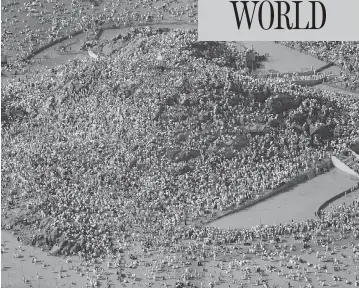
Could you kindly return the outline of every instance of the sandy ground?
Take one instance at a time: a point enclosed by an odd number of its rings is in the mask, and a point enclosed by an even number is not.
[[[307,220],[315,217],[314,213],[318,210],[319,206],[328,199],[345,190],[355,185],[359,181],[353,179],[347,174],[336,168],[330,171],[314,178],[293,188],[292,190],[278,195],[247,209],[220,219],[211,223],[211,226],[222,228],[249,228],[260,224],[269,225],[281,223],[289,223],[292,219],[296,222]]]
[[[351,239],[346,239],[336,242],[337,249],[335,253],[325,252],[322,247],[311,245],[310,249],[300,251],[301,245],[290,239],[282,239],[281,245],[288,245],[293,244],[295,251],[288,251],[288,261],[292,255],[299,255],[303,263],[299,262],[297,268],[284,267],[284,259],[281,267],[281,261],[277,255],[270,259],[260,257],[259,249],[255,254],[250,253],[248,246],[237,244],[231,246],[232,253],[219,256],[215,259],[209,257],[200,267],[193,265],[185,266],[180,263],[180,253],[173,253],[177,258],[173,263],[175,267],[153,268],[156,278],[145,276],[151,274],[152,268],[146,267],[144,263],[157,263],[167,258],[158,251],[154,251],[149,255],[139,256],[140,266],[136,269],[126,268],[127,264],[121,265],[121,273],[136,273],[136,280],[130,280],[126,283],[117,280],[116,269],[104,268],[103,277],[99,282],[101,286],[118,287],[161,287],[165,285],[169,287],[174,287],[175,279],[179,279],[186,270],[192,271],[193,278],[191,282],[197,287],[208,287],[209,282],[220,277],[217,287],[254,287],[258,279],[267,280],[271,287],[288,287],[288,281],[295,287],[301,287],[305,284],[312,283],[315,287],[319,287],[318,281],[325,281],[327,286],[332,280],[333,275],[343,278],[335,286],[333,282],[331,287],[349,287],[344,281],[354,282],[358,271],[359,261],[351,256],[351,247],[345,246],[350,243]],[[85,269],[83,262],[73,258],[68,262],[62,258],[51,257],[37,248],[21,246],[12,235],[7,232],[2,232],[2,273],[2,287],[86,287],[87,273],[91,279],[93,273],[92,268],[82,276],[73,269],[74,265]],[[290,270],[294,275],[295,271],[303,272],[304,268],[308,268],[307,280],[303,279],[298,281],[287,278]],[[335,265],[331,262],[322,263],[316,256],[315,251],[319,251],[319,255],[339,260],[341,264]],[[261,276],[253,270],[253,265],[258,265],[263,270],[270,265],[274,267],[272,272],[264,271]],[[229,268],[229,262],[235,259],[240,260],[246,259],[247,263]],[[327,265],[327,271],[324,269],[317,273],[312,264]],[[264,247],[268,252],[274,251],[272,243],[265,243]],[[20,252],[21,258],[14,258],[12,254],[15,250]],[[251,269],[246,280],[244,271],[245,267]],[[36,264],[30,262],[32,257],[36,257],[38,261]],[[340,267],[341,271],[334,271],[334,266]],[[168,257],[172,253],[165,253]],[[309,268],[307,262],[312,263]],[[204,247],[206,251],[210,247]],[[224,267],[218,267],[222,263]],[[28,282],[24,284],[24,278]]]
[[[4,251],[1,256],[2,268],[1,274],[2,282],[1,280],[2,287],[30,287],[30,285],[33,287],[67,287],[71,286],[76,287],[80,287],[86,283],[86,278],[81,277],[69,269],[75,263],[66,263],[65,259],[58,257],[49,256],[48,253],[42,251],[38,248],[27,246],[22,246],[16,239],[16,237],[5,231],[2,231],[1,235],[2,239],[1,243],[3,251]],[[38,262],[35,264],[31,262],[32,257],[37,257]],[[15,258],[12,254],[16,251],[20,254],[19,258]],[[23,276],[28,282],[29,283],[24,283]],[[60,273],[61,266],[64,272]],[[60,279],[60,274],[64,277]]]

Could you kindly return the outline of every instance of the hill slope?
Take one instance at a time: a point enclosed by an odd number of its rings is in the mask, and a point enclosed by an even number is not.
[[[98,60],[74,61],[41,75],[36,75],[29,81],[2,86],[2,102],[3,131],[2,136],[2,194],[4,209],[9,213],[6,221],[25,234],[40,228],[40,235],[51,235],[47,238],[37,237],[39,243],[52,245],[56,239],[65,240],[62,247],[64,252],[85,251],[100,255],[116,248],[115,240],[132,231],[163,230],[170,234],[186,216],[201,217],[212,209],[228,208],[244,197],[250,198],[264,190],[274,188],[297,174],[314,160],[325,156],[325,152],[340,146],[328,136],[313,142],[309,134],[293,131],[293,124],[302,125],[308,118],[314,123],[328,123],[334,119],[347,119],[341,139],[346,142],[356,133],[355,122],[358,117],[358,106],[342,105],[339,100],[326,98],[318,92],[308,93],[288,86],[284,83],[274,84],[281,94],[272,90],[270,80],[253,78],[245,73],[245,56],[232,47],[221,43],[196,42],[196,31],[174,31],[166,34],[146,28],[132,33],[118,52]],[[265,133],[248,132],[248,126],[260,123],[268,128]],[[157,60],[159,52],[164,60]]]

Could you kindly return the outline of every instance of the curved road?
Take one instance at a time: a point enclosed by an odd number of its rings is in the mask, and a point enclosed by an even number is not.
[[[355,185],[358,180],[353,179],[346,173],[336,168],[328,172],[312,179],[295,187],[289,191],[280,194],[249,208],[222,218],[209,224],[209,226],[223,228],[249,228],[261,224],[268,225],[291,222],[292,218],[295,222],[311,219],[315,217],[314,213],[317,211],[319,206],[326,200]]]

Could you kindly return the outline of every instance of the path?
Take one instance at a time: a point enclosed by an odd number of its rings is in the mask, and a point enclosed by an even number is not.
[[[229,227],[236,228],[249,228],[257,225],[261,223],[267,225],[290,222],[292,219],[296,222],[312,219],[315,215],[314,214],[322,203],[328,199],[350,187],[354,186],[357,180],[351,179],[349,175],[336,168],[324,174],[316,177],[304,183],[299,185],[291,190],[273,197],[252,207],[247,209],[220,219],[211,223],[210,226],[217,226],[224,229]]]
[[[264,55],[265,53],[269,53],[268,61],[263,62],[264,68],[260,69],[268,71],[273,70],[277,71],[281,73],[292,72],[298,72],[310,70],[312,65],[314,69],[317,69],[327,64],[327,63],[311,56],[289,48],[275,43],[270,41],[249,41],[241,43],[248,48],[252,48],[261,55]],[[333,74],[340,74],[340,67],[334,66],[325,71],[329,73],[333,71]]]
[[[110,40],[120,34],[126,34],[132,28],[130,27],[123,27],[125,28],[110,29],[106,29],[101,35],[99,39],[100,40]],[[161,23],[157,24],[147,25],[154,29],[164,28],[175,29],[183,29],[194,28],[193,24],[187,23],[176,23],[178,24],[170,23]]]

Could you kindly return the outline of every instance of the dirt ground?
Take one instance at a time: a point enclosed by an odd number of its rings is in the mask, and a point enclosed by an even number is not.
[[[347,287],[346,281],[353,283],[357,277],[359,260],[353,256],[350,238],[341,240],[329,248],[336,251],[324,251],[323,247],[313,245],[307,250],[300,249],[302,245],[289,238],[283,240],[281,245],[294,246],[294,251],[288,251],[288,260],[294,255],[298,255],[301,260],[296,268],[286,267],[285,261],[276,256],[271,259],[261,257],[259,251],[254,254],[248,247],[240,244],[231,245],[232,252],[214,259],[206,259],[202,266],[191,265],[187,266],[181,264],[179,253],[168,253],[162,254],[157,251],[153,251],[149,255],[138,254],[139,266],[135,269],[128,268],[129,260],[127,252],[124,253],[123,261],[120,269],[122,274],[135,275],[135,280],[129,277],[125,277],[119,280],[116,274],[117,268],[108,268],[105,263],[101,265],[104,269],[99,280],[100,287],[161,287],[165,285],[173,288],[176,280],[187,271],[192,271],[193,278],[191,282],[197,287],[208,287],[209,283],[219,278],[218,287],[254,287],[258,280],[266,280],[271,287],[288,287],[288,281],[294,287],[303,287],[309,283],[319,288],[319,281],[323,281],[332,287]],[[2,231],[2,258],[1,287],[86,287],[89,278],[94,278],[92,268],[86,268],[85,263],[76,257],[67,259],[50,256],[40,249],[21,245],[12,234]],[[169,259],[169,255],[176,256],[176,260],[172,262],[174,266],[170,267],[157,268],[147,267],[148,263],[159,263],[163,260]],[[295,280],[289,278],[290,273],[302,272],[308,268],[307,279]],[[340,264],[335,265],[332,261],[324,262],[319,260],[316,251],[321,256],[326,256],[330,259],[339,260]],[[265,267],[272,266],[272,272],[264,271],[261,275],[253,270],[254,266],[260,266],[261,270],[265,270]],[[265,242],[264,246],[267,251],[273,251],[273,245]],[[312,266],[318,264],[327,268],[319,271]],[[82,267],[82,275],[76,272],[75,267]],[[19,259],[12,256],[16,250],[20,254]],[[341,281],[332,281],[333,276],[341,277]],[[243,262],[237,266],[233,264],[235,259]],[[37,258],[37,264],[32,263],[33,256]],[[334,271],[334,266],[340,267],[340,271]],[[251,269],[250,273],[245,273],[246,268]],[[132,253],[136,254],[136,249],[132,247]],[[209,246],[203,249],[209,250]],[[232,267],[229,266],[232,261]]]

